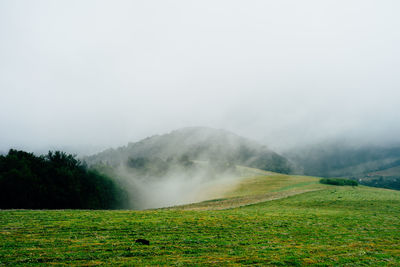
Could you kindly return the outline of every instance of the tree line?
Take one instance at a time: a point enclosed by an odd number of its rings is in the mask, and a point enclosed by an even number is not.
[[[86,168],[88,167],[73,156],[60,151],[50,152],[47,155],[37,156],[32,153],[11,149],[6,156],[0,155],[0,209],[109,209],[124,208],[126,200],[126,195],[122,189],[110,178],[94,170]]]

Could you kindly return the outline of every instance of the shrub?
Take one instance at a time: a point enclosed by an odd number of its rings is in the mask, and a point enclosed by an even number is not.
[[[358,186],[358,182],[357,181],[341,178],[324,178],[320,180],[320,183],[325,184],[335,185],[342,186]]]

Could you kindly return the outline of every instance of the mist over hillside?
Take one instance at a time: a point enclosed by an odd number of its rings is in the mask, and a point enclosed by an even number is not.
[[[140,209],[162,207],[193,202],[206,199],[210,192],[234,186],[243,173],[238,169],[237,165],[252,167],[265,170],[286,173],[291,172],[291,164],[287,159],[257,143],[224,130],[201,127],[190,127],[176,130],[166,134],[149,137],[135,143],[130,143],[126,146],[114,149],[109,149],[98,154],[83,158],[88,165],[113,178],[131,194],[131,208]]]
[[[141,209],[193,202],[198,199],[196,195],[218,184],[225,186],[233,185],[240,175],[235,166],[240,165],[270,171],[284,173],[293,173],[325,177],[342,177],[352,179],[366,185],[396,189],[400,189],[400,173],[396,167],[400,165],[400,147],[364,145],[340,140],[333,140],[288,150],[281,155],[256,142],[237,135],[226,130],[203,127],[189,127],[176,130],[166,134],[152,136],[126,146],[113,149],[109,149],[83,159],[87,164],[118,180],[132,195],[132,207]]]
[[[325,142],[289,150],[283,153],[295,166],[297,172],[307,175],[327,177],[346,177],[356,180],[365,185],[390,188],[395,189],[400,189],[400,168],[396,168],[400,166],[400,145],[385,146],[369,145],[362,145],[342,140],[332,140]]]
[[[288,173],[292,170],[290,164],[287,159],[264,146],[258,143],[224,130],[201,127],[191,127],[173,131],[168,134],[152,136],[135,143],[130,143],[126,146],[115,149],[109,149],[98,154],[83,158],[90,165],[101,163],[112,165],[117,165],[127,162],[129,158],[159,158],[165,160],[172,157],[179,157],[186,156],[191,160],[210,161],[214,162],[216,161],[253,167],[265,170],[283,173]]]

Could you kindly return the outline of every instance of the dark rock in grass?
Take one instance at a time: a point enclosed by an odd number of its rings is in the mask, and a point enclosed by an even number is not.
[[[134,241],[137,243],[139,243],[145,245],[150,245],[150,241],[145,239],[138,239]]]

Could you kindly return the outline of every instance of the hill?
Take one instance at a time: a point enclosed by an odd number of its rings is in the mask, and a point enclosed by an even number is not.
[[[388,168],[384,168],[378,171],[367,173],[358,177],[353,177],[356,179],[360,182],[366,185],[370,186],[387,188],[392,189],[400,190],[400,166],[395,166],[397,167]]]
[[[400,262],[400,231],[400,192],[390,190],[365,187],[342,187],[317,183],[319,178],[286,175],[256,171],[255,176],[242,179],[235,187],[230,188],[214,200],[172,208],[141,211],[96,211],[62,210],[56,211],[6,210],[0,211],[0,264],[13,266],[36,265],[210,265],[269,265],[358,266],[362,265],[385,266],[398,266]],[[150,245],[142,245],[134,241],[140,238],[150,240]]]
[[[347,177],[356,180],[365,185],[396,189],[400,189],[400,147],[396,146],[387,147],[367,145],[368,146],[358,146],[344,142],[338,141],[332,141],[332,142],[293,149],[283,154],[292,161],[296,165],[298,173],[302,173],[306,175],[310,175],[326,177]]]
[[[320,190],[328,187],[320,183],[320,178],[308,176],[287,175],[272,172],[268,172],[244,167],[238,167],[243,175],[230,183],[231,184],[212,185],[203,189],[198,194],[211,200],[174,207],[171,209],[183,209],[204,210],[225,209],[244,206],[261,202],[278,199],[311,191]]]
[[[109,149],[95,155],[84,158],[84,161],[91,165],[102,163],[113,166],[126,163],[131,158],[148,158],[152,159],[157,158],[165,160],[172,158],[177,158],[186,157],[190,160],[197,160],[223,164],[242,165],[282,173],[288,173],[292,170],[289,161],[284,157],[255,142],[226,131],[202,127],[191,127],[173,131],[167,134],[152,136],[135,143],[130,143],[126,146],[115,149]]]
[[[135,143],[131,143],[126,146],[115,149],[110,149],[84,159],[87,164],[101,173],[112,178],[128,192],[130,208],[135,209],[144,209],[165,207],[195,202],[208,199],[208,194],[202,192],[216,188],[234,185],[240,178],[248,175],[243,166],[252,167],[265,170],[286,173],[290,171],[290,164],[287,159],[257,143],[223,130],[199,127],[176,130],[168,134],[154,136]]]

